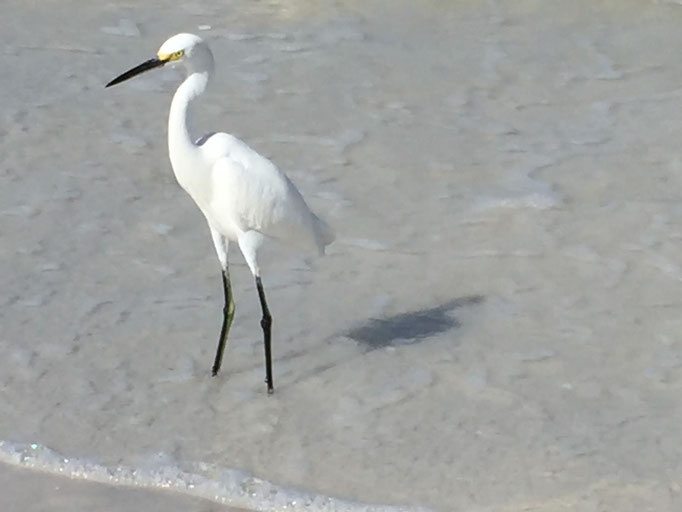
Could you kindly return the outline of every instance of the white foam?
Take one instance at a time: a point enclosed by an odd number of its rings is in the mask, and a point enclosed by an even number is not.
[[[550,183],[545,182],[531,176],[534,172],[554,163],[550,160],[542,159],[527,163],[511,169],[507,174],[506,183],[490,187],[486,190],[479,191],[471,209],[475,212],[482,212],[495,209],[532,209],[543,210],[553,208],[559,205],[563,202],[562,194]]]
[[[365,238],[354,238],[348,237],[346,238],[340,238],[336,241],[340,244],[359,248],[374,251],[382,251],[389,250],[387,246],[381,242],[377,240]]]
[[[114,35],[128,37],[140,37],[141,33],[138,26],[134,21],[127,19],[120,19],[117,27],[104,27],[100,30],[110,35]]]
[[[121,465],[110,466],[91,460],[68,457],[40,444],[16,443],[0,440],[0,462],[66,476],[71,478],[107,484],[170,490],[228,505],[252,510],[317,512],[429,512],[424,508],[410,508],[357,503],[327,496],[303,492],[278,486],[244,472],[205,463],[179,464],[166,454],[159,454],[143,461],[136,467]]]

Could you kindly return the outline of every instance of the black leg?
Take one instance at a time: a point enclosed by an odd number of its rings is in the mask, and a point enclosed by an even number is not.
[[[263,315],[261,321],[261,326],[263,330],[266,365],[266,381],[268,393],[271,394],[274,392],[272,371],[271,344],[271,331],[272,319],[266,300],[265,294],[260,277],[256,277],[256,283]]]
[[[229,272],[226,268],[222,273],[222,277],[225,300],[223,311],[223,321],[216,354],[212,370],[212,375],[215,377],[220,369],[224,351],[230,328],[235,312],[235,306],[232,294]]]

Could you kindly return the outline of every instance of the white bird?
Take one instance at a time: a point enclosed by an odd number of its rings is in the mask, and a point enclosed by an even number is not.
[[[196,35],[181,33],[170,38],[162,44],[155,57],[131,69],[109,82],[106,87],[115,85],[146,71],[169,64],[180,64],[187,72],[187,77],[178,88],[171,102],[168,125],[168,144],[170,161],[178,183],[193,199],[206,218],[221,266],[225,300],[223,312],[223,321],[212,371],[214,377],[218,373],[235,311],[228,266],[228,242],[237,243],[255,279],[262,312],[261,326],[263,331],[266,366],[266,381],[268,393],[274,392],[271,356],[271,330],[272,318],[268,307],[257,260],[257,252],[262,243],[270,237],[317,249],[323,255],[325,246],[333,242],[334,236],[329,226],[312,212],[295,186],[274,164],[234,136],[224,133],[207,134],[194,142],[190,135],[187,124],[188,108],[192,101],[204,92],[214,69],[213,55],[205,42]]]

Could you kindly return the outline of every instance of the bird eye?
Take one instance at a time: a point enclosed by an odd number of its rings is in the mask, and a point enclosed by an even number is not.
[[[177,60],[181,58],[184,54],[184,52],[185,51],[181,50],[171,54],[171,60]]]

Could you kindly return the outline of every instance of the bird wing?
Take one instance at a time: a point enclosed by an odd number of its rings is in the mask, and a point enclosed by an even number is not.
[[[320,247],[321,236],[318,225],[321,221],[312,213],[295,185],[271,161],[255,152],[244,143],[235,144],[233,140],[228,154],[217,159],[213,165],[212,172],[213,194],[211,200],[211,208],[217,218],[218,223],[225,226],[227,231],[245,232],[251,230],[257,231],[267,236],[284,239],[300,244]]]

